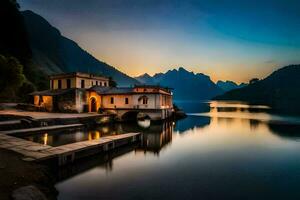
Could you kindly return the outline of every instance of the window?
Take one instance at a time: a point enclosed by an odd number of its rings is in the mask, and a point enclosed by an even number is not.
[[[113,104],[114,104],[114,97],[111,97],[110,99],[110,103]]]
[[[104,82],[104,86],[106,87],[107,86],[107,82]]]
[[[145,97],[143,99],[143,104],[148,104],[148,99],[149,98]]]
[[[129,104],[129,100],[126,96],[125,100],[125,104]]]
[[[100,82],[100,86],[102,86],[102,82]]]
[[[51,80],[51,89],[54,89],[54,80]]]
[[[140,96],[138,99],[139,104],[145,104],[143,105],[148,104],[148,97],[144,95],[145,96]]]
[[[60,80],[58,80],[58,89],[61,89],[62,87],[62,81]]]
[[[67,88],[71,88],[71,79],[67,79]]]
[[[85,80],[81,80],[81,88],[85,88]]]
[[[96,81],[96,85],[98,86],[98,81]]]

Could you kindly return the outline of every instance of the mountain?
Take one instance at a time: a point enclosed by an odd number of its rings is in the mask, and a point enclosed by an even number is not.
[[[232,81],[228,81],[228,80],[226,81],[219,81],[216,83],[218,87],[219,87],[225,92],[235,89],[236,89],[246,86],[246,84],[244,83],[239,84],[239,85]]]
[[[272,106],[273,108],[282,112],[294,112],[300,113],[300,108],[299,104],[300,100],[300,65],[289,65],[278,70],[274,72],[270,75],[264,79],[256,82],[245,87],[238,89],[232,90],[226,93],[215,98],[217,100],[235,100],[246,101],[252,103],[266,104]]]
[[[149,75],[149,74],[146,73],[140,76],[134,78],[139,81],[141,83],[153,85],[151,84],[157,84],[154,82],[154,78]]]
[[[223,91],[214,83],[210,80],[210,77],[205,75],[201,73],[196,73],[190,72],[181,67],[177,70],[175,69],[167,71],[166,73],[159,73],[152,76],[145,74],[135,78],[142,83],[147,84],[158,84],[163,86],[167,86],[173,88],[174,99],[179,100],[206,100],[210,99],[215,96],[223,93]]]
[[[13,56],[19,60],[23,64],[27,62],[31,57],[31,50],[30,48],[26,30],[21,13],[19,11],[19,6],[16,2],[8,0],[2,0],[0,3],[0,20],[1,24],[0,39],[0,54],[7,56]]]
[[[26,27],[24,22],[24,18],[22,14],[19,10],[20,6],[15,0],[0,0],[0,20],[1,24],[0,39],[0,83],[1,87],[0,94],[0,102],[17,102],[24,101],[28,98],[27,94],[37,89],[44,89],[50,83],[46,79],[47,76],[40,71],[32,62],[32,52]]]
[[[55,73],[68,72],[72,72],[76,71],[94,73],[112,77],[119,85],[124,86],[138,84],[139,82],[133,78],[130,77],[111,66],[103,62],[98,60],[79,46],[73,41],[61,35],[60,31],[54,27],[48,22],[45,19],[31,11],[23,11],[22,14],[24,18],[26,28],[29,36],[29,40],[33,55],[33,61],[36,66],[39,66],[42,71],[49,75]]]

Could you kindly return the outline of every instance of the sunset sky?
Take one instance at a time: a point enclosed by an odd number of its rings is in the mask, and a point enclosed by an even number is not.
[[[181,66],[191,71],[204,73],[210,76],[214,80],[233,80],[239,82],[247,81],[254,77],[262,78],[281,66],[300,63],[300,0],[294,0],[201,0],[83,0],[19,0],[22,10],[31,10],[42,16],[61,31],[63,35],[75,41],[83,48],[99,59],[106,62],[131,76],[136,76],[147,72],[151,75]]]

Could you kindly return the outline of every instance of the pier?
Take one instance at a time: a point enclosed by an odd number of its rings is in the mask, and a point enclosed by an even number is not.
[[[84,124],[71,124],[67,125],[55,125],[51,126],[37,127],[33,128],[19,129],[14,130],[2,131],[0,133],[3,134],[11,134],[9,135],[16,134],[21,134],[34,133],[38,133],[47,131],[51,131],[67,129],[81,128],[84,127]]]
[[[0,148],[7,149],[21,154],[24,156],[23,160],[41,162],[50,162],[62,166],[73,162],[81,158],[95,154],[112,150],[121,146],[127,145],[142,141],[142,135],[139,133],[130,133],[117,135],[105,136],[98,139],[78,142],[63,145],[55,147],[26,140],[18,137],[30,134],[36,134],[62,130],[79,129],[93,125],[109,123],[114,120],[114,115],[110,114],[83,113],[79,114],[71,113],[58,113],[36,112],[23,111],[12,109],[10,110],[4,110],[0,111],[0,116],[4,119],[0,123]]]
[[[68,164],[73,162],[78,159],[99,153],[109,151],[124,145],[132,144],[141,140],[142,135],[139,133],[130,133],[103,137],[99,139],[89,141],[85,141],[54,147],[37,143],[32,142],[6,134],[1,133],[0,134],[0,148],[3,148],[20,153],[24,156],[24,160],[29,161],[34,161],[41,162],[45,161],[54,163],[60,166]]]

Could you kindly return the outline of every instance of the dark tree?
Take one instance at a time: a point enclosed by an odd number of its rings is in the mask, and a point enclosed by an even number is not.
[[[22,86],[26,79],[23,73],[23,67],[17,59],[13,57],[6,57],[2,55],[0,55],[0,79],[1,93],[0,91],[1,100],[16,100],[18,89]]]
[[[249,83],[249,84],[253,84],[258,82],[260,80],[258,78],[254,78],[250,80]]]

